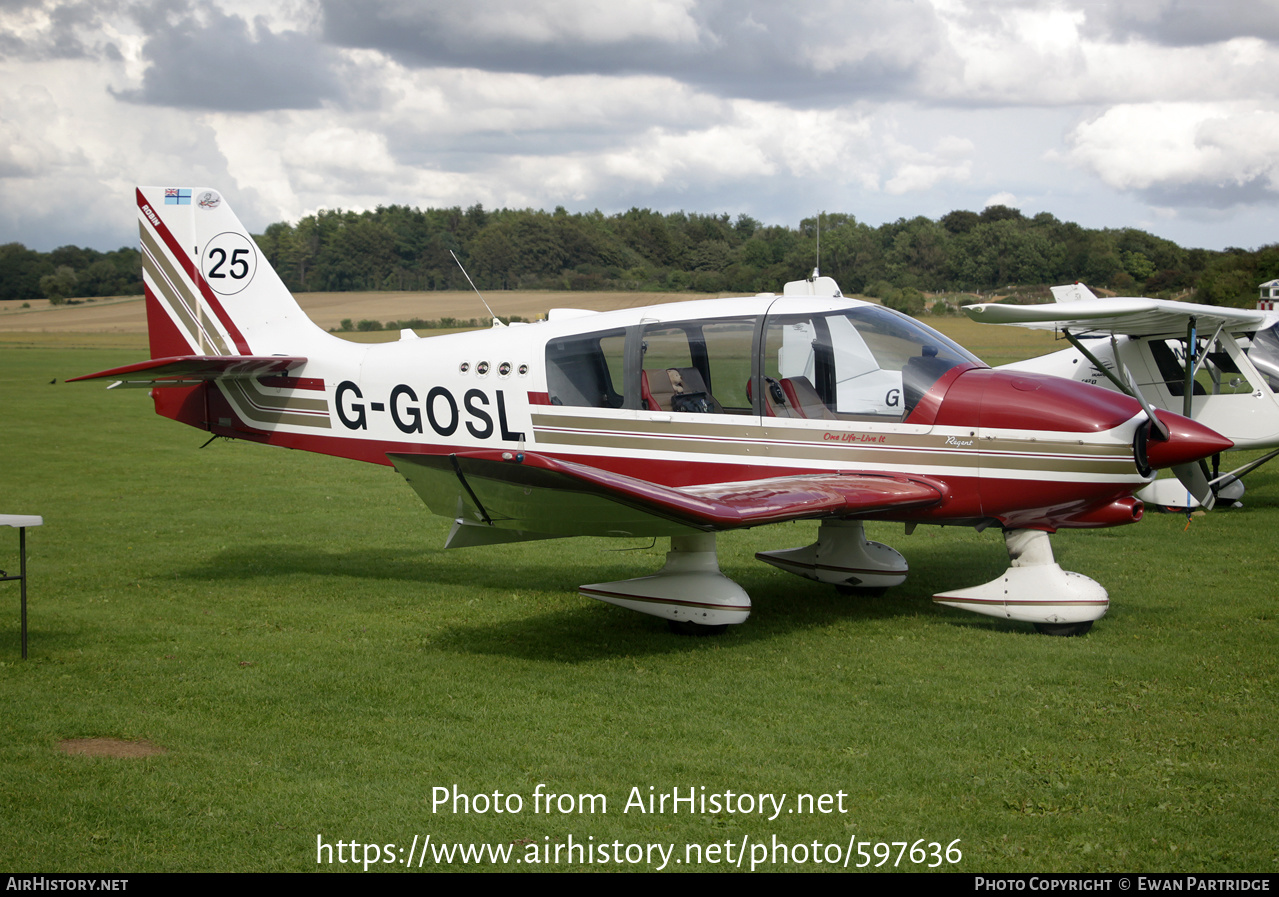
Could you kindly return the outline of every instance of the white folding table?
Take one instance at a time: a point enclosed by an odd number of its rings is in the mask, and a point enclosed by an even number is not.
[[[25,537],[26,528],[43,524],[42,516],[31,515],[0,515],[0,526],[9,526],[19,529],[20,571],[18,576],[11,576],[0,569],[0,581],[19,581],[21,593],[21,651],[23,660],[27,658],[27,585]]]

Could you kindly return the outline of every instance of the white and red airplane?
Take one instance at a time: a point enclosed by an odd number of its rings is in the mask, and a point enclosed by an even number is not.
[[[1132,493],[1151,481],[1155,469],[1183,465],[1231,447],[1230,441],[1185,417],[1158,411],[1158,427],[1136,399],[1057,377],[994,371],[939,332],[881,306],[845,298],[827,276],[787,284],[783,294],[686,302],[604,313],[552,309],[545,321],[423,339],[405,330],[397,342],[359,345],[326,333],[307,319],[222,196],[210,188],[137,189],[151,359],[76,379],[109,378],[118,386],[151,388],[157,413],[214,434],[395,466],[434,512],[454,520],[448,547],[582,535],[671,537],[666,565],[653,576],[581,586],[582,594],[666,619],[683,631],[704,632],[747,619],[751,600],[717,565],[716,532],[804,518],[821,522],[813,545],[757,555],[783,570],[847,590],[879,590],[902,583],[909,569],[901,553],[865,538],[862,520],[1003,528],[1011,567],[991,583],[936,595],[934,601],[1068,635],[1087,630],[1109,607],[1105,588],[1054,563],[1048,535],[1061,527],[1113,527],[1141,519],[1142,505]]]

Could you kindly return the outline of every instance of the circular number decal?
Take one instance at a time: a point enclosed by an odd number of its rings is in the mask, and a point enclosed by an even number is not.
[[[257,250],[253,242],[242,234],[235,232],[224,232],[212,238],[205,246],[201,261],[201,271],[206,281],[215,292],[222,295],[233,295],[243,290],[252,280],[256,272]]]

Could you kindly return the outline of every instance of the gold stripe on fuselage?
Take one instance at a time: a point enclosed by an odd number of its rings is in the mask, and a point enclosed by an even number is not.
[[[269,395],[260,391],[255,380],[224,380],[218,382],[225,396],[246,421],[270,427],[285,425],[326,429],[331,429],[327,400],[298,398],[289,396]]]
[[[1135,474],[1131,447],[1123,443],[1098,443],[1063,437],[978,437],[970,434],[908,434],[857,429],[745,425],[737,422],[618,420],[536,413],[532,417],[537,445],[604,449],[639,455],[656,451],[762,459],[786,458],[848,464],[851,456],[870,466],[906,466],[918,469],[936,467],[1018,471],[1037,470],[1121,477]]]

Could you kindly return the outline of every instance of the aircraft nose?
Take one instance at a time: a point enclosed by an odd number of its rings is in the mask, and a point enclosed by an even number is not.
[[[1156,411],[1157,416],[1169,430],[1169,438],[1161,441],[1154,432],[1150,434],[1146,449],[1148,464],[1153,469],[1169,468],[1196,461],[1233,448],[1234,442],[1204,425],[1180,415],[1162,411]]]

